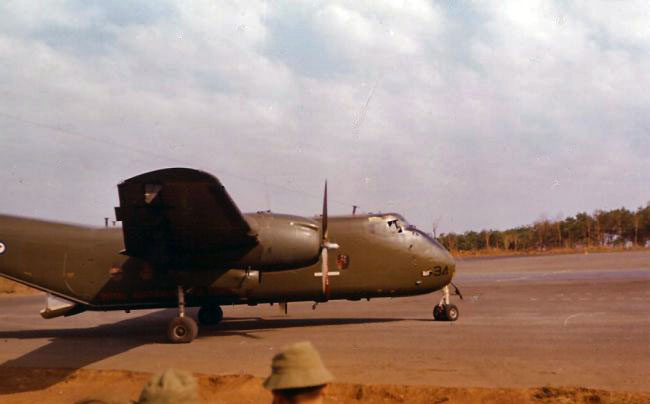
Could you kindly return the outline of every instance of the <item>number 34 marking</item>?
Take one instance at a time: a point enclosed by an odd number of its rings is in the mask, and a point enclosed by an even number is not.
[[[433,270],[434,271],[423,271],[422,275],[425,276],[429,276],[433,274],[435,276],[449,275],[448,267],[446,266],[443,268],[439,266],[435,266]]]
[[[449,271],[448,272],[448,267],[446,266],[443,268],[439,266],[435,266],[437,267],[434,267],[433,274],[435,276],[448,275]]]

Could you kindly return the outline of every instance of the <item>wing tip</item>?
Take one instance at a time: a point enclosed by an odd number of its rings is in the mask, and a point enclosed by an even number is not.
[[[168,168],[164,168],[140,174],[125,180],[120,183],[120,185],[126,185],[134,183],[144,183],[151,182],[162,183],[172,181],[199,182],[208,182],[220,184],[220,181],[213,175],[204,171],[196,169],[184,167],[172,167]]]

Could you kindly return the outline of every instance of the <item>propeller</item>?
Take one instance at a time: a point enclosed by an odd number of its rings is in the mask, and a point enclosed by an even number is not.
[[[325,183],[323,205],[321,231],[321,261],[322,289],[325,301],[329,300],[330,295],[328,250],[334,250],[339,248],[338,244],[330,242],[328,236],[328,213],[327,180]]]

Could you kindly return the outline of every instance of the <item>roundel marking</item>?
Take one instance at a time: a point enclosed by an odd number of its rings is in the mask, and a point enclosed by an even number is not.
[[[6,251],[6,245],[2,242],[0,242],[0,255],[4,254]]]
[[[350,263],[350,257],[347,255],[343,254],[339,254],[337,257],[336,263],[337,267],[339,270],[343,270],[348,268]]]

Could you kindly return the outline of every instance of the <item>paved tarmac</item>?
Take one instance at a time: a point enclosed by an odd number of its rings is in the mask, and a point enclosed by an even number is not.
[[[167,323],[175,314],[174,310],[154,310],[131,312],[84,313],[74,317],[43,320],[38,313],[44,301],[42,296],[0,297],[0,366],[13,367],[121,369],[151,372],[170,367],[205,373],[267,375],[271,356],[283,345],[297,340],[311,340],[320,350],[327,365],[341,382],[360,383],[419,384],[443,386],[523,387],[551,385],[594,387],[612,390],[650,391],[650,252],[463,260],[459,262],[456,280],[466,299],[453,298],[460,308],[460,319],[454,323],[432,321],[431,310],[440,297],[439,293],[419,297],[351,302],[328,302],[312,310],[310,303],[290,304],[288,317],[280,313],[277,306],[244,306],[224,307],[226,319],[217,328],[202,328],[196,341],[187,345],[174,345],[164,342]],[[52,385],[49,379],[42,387]]]

